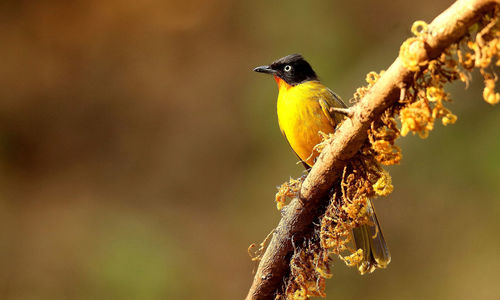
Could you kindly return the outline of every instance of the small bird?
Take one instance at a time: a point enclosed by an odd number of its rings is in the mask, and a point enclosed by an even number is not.
[[[277,104],[277,110],[279,126],[282,133],[295,153],[308,171],[311,168],[319,154],[313,147],[323,141],[319,131],[328,134],[334,132],[337,124],[341,122],[344,117],[342,111],[347,112],[347,107],[336,94],[320,82],[316,74],[308,62],[299,54],[291,54],[275,61],[270,65],[257,67],[253,71],[273,75],[279,90]],[[370,273],[377,268],[384,268],[389,264],[391,257],[375,213],[371,199],[367,206],[372,223],[355,228],[352,233],[356,249],[362,249],[364,254],[362,262],[357,266],[361,274]]]

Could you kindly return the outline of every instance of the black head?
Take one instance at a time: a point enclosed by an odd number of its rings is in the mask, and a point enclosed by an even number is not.
[[[274,61],[271,65],[267,66],[261,66],[254,69],[254,71],[264,73],[271,74],[277,76],[282,79],[286,82],[291,85],[296,85],[306,81],[317,80],[317,76],[308,62],[299,54],[292,54]]]

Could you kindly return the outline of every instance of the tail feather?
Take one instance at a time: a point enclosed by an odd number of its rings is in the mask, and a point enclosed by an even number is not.
[[[356,249],[363,249],[363,259],[357,267],[361,274],[371,273],[377,268],[386,268],[391,259],[390,253],[382,233],[371,199],[368,203],[368,210],[372,224],[366,224],[352,230],[352,232]]]

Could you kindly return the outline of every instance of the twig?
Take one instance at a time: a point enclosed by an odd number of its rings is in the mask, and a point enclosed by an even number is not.
[[[350,118],[354,115],[353,114],[352,108],[344,108],[334,107],[330,107],[330,113],[339,113],[348,117],[349,118]]]
[[[319,209],[322,200],[326,198],[330,189],[341,174],[346,162],[356,154],[367,138],[367,132],[372,122],[378,118],[389,107],[399,100],[402,88],[413,79],[413,72],[403,66],[402,61],[399,56],[363,98],[356,105],[351,108],[352,116],[349,122],[344,122],[336,131],[333,139],[324,149],[302,185],[299,198],[293,199],[286,208],[271,241],[260,262],[251,287],[246,298],[247,300],[264,299],[273,299],[289,270],[290,257],[293,252],[292,237],[299,240],[311,233],[312,223],[322,213]],[[494,9],[495,5],[500,5],[500,0],[459,0],[433,20],[429,27],[429,33],[425,37],[425,43],[411,50],[418,54],[419,62],[438,57],[445,48],[462,37],[473,23],[485,12]]]

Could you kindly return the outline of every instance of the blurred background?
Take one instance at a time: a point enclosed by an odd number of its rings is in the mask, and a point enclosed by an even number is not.
[[[227,0],[143,1],[19,1],[5,0],[0,3],[0,299],[243,299],[252,281],[254,265],[246,252],[249,244],[261,241],[280,220],[273,200],[277,185],[303,172],[278,129],[275,110],[277,91],[273,79],[251,71],[254,67],[291,53],[300,52],[309,60],[325,83],[347,100],[363,84],[366,73],[387,68],[398,53],[400,44],[409,34],[414,20],[429,21],[453,2],[441,0],[403,1],[231,1]],[[482,100],[482,79],[476,72],[471,86],[465,90],[463,83],[449,87],[455,101],[448,107],[459,116],[456,124],[445,128],[439,123],[426,141],[412,135],[399,141],[405,156],[400,166],[390,167],[396,191],[387,199],[376,199],[377,209],[393,258],[389,268],[362,277],[335,258],[333,267],[334,277],[327,282],[328,299],[347,299],[489,299],[499,295],[500,243],[500,152],[499,107],[491,107]]]

